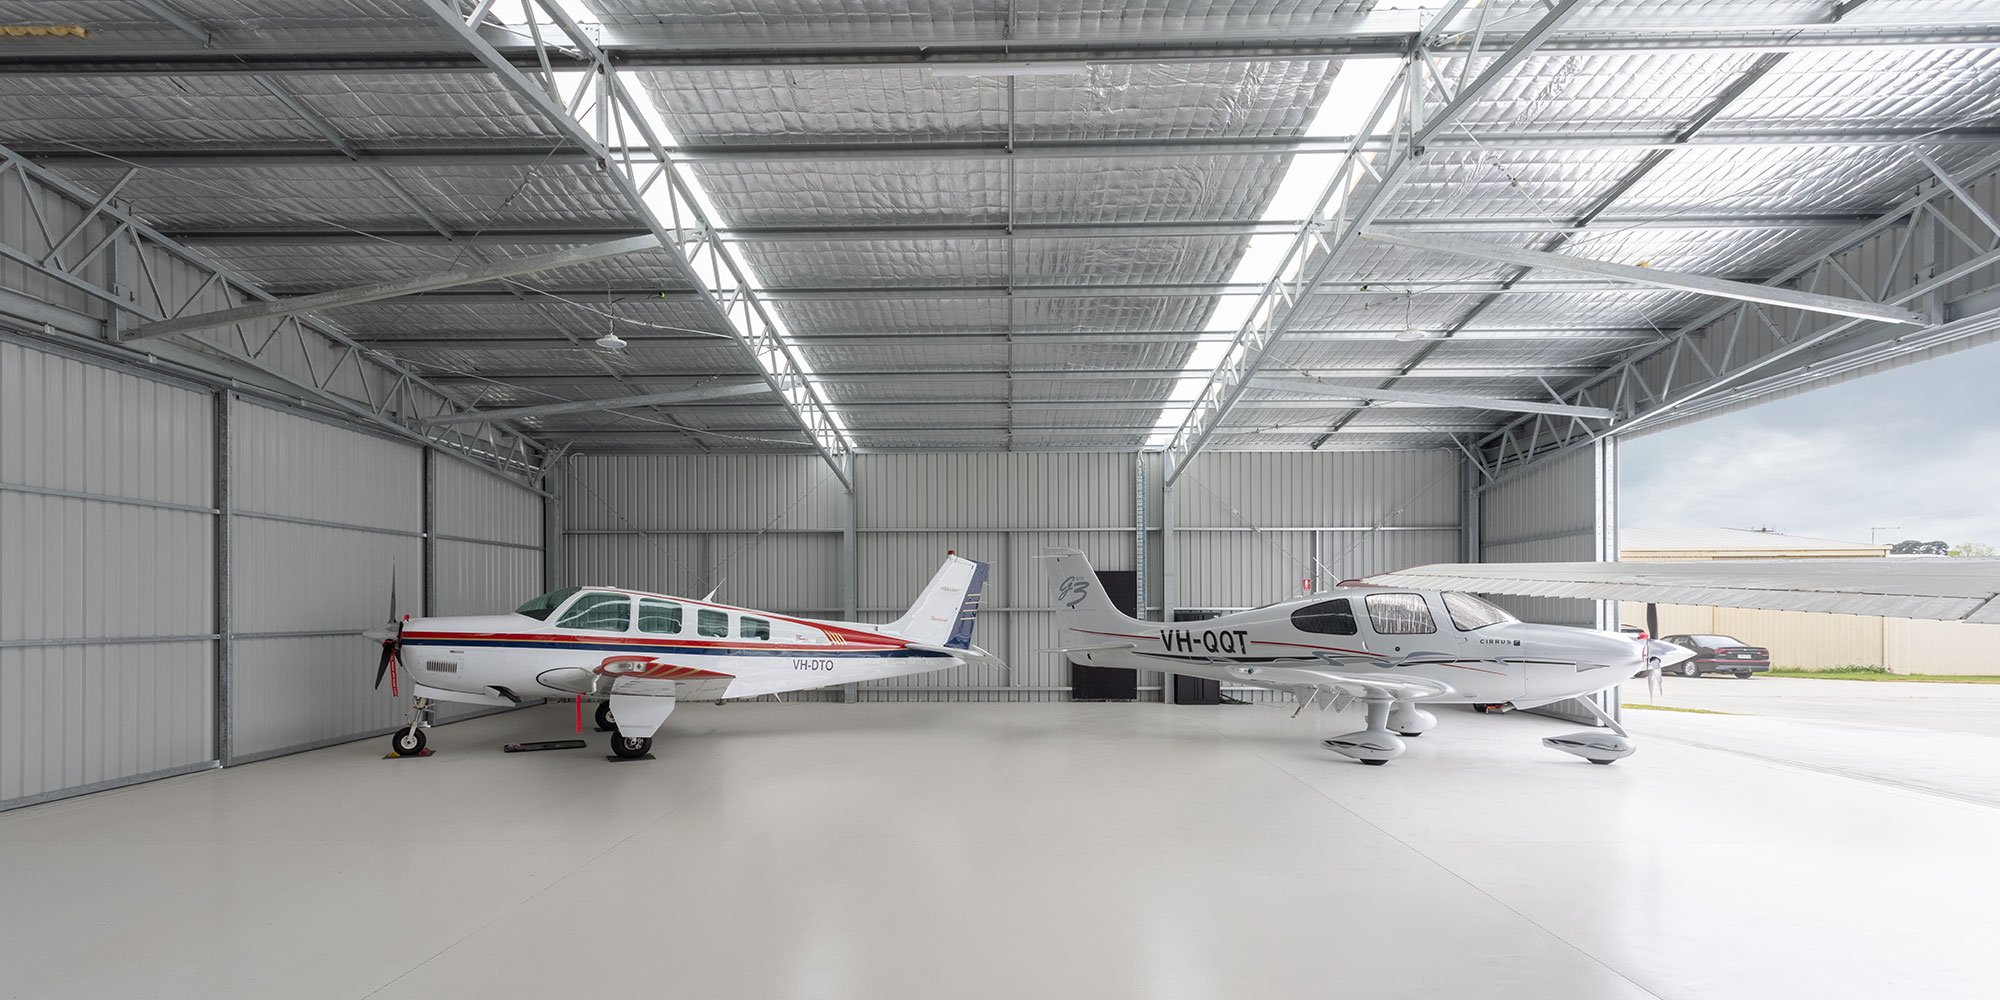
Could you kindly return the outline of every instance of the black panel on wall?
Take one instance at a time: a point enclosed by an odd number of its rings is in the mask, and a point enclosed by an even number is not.
[[[1221,705],[1220,681],[1213,679],[1176,674],[1171,676],[1174,689],[1174,703],[1182,705]],[[1172,619],[1177,622],[1192,622],[1220,617],[1225,612],[1205,609],[1177,609]]]
[[[1131,701],[1137,699],[1137,671],[1123,668],[1094,667],[1071,661],[1071,699],[1077,701]],[[1096,573],[1104,593],[1121,613],[1134,618],[1139,617],[1137,607],[1137,574],[1133,571],[1100,571]]]

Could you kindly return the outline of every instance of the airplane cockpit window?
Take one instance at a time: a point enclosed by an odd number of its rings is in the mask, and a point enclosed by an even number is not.
[[[1350,601],[1346,599],[1336,599],[1304,606],[1291,613],[1291,621],[1295,628],[1305,632],[1336,635],[1353,635],[1358,632]]]
[[[557,627],[609,632],[625,632],[629,630],[632,606],[631,601],[626,595],[613,593],[586,593],[575,601],[557,622]]]
[[[771,623],[764,619],[745,616],[740,621],[739,636],[744,639],[767,640],[771,639]]]
[[[1471,631],[1491,625],[1519,621],[1511,613],[1489,602],[1469,594],[1446,592],[1441,595],[1447,611],[1455,626],[1462,631]]]
[[[515,613],[544,621],[570,597],[578,592],[579,588],[569,587],[551,591],[532,599],[516,609]]]
[[[699,609],[697,615],[697,633],[703,637],[726,638],[729,634],[728,613],[719,610],[707,609]]]
[[[1415,634],[1428,634],[1436,632],[1435,622],[1426,601],[1419,594],[1368,594],[1365,601],[1373,630],[1380,635]]]
[[[641,599],[639,603],[638,616],[638,630],[643,633],[660,634],[677,634],[681,631],[683,618],[681,604],[653,599]]]

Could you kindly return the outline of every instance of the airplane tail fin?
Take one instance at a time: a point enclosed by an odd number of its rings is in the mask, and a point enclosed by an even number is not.
[[[948,557],[912,606],[902,617],[882,627],[883,631],[920,643],[957,650],[971,650],[975,621],[989,573],[989,564],[953,556]]]
[[[1144,624],[1121,613],[1105,593],[1087,556],[1077,549],[1050,547],[1044,549],[1042,558],[1049,561],[1045,577],[1049,598],[1055,611],[1059,627],[1139,626]]]

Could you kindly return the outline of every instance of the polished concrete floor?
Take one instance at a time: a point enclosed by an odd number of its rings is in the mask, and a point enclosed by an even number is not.
[[[1539,737],[1576,728],[1547,718],[1449,713],[1398,762],[1371,769],[1323,753],[1312,739],[1348,729],[1347,719],[1271,706],[753,704],[682,708],[649,762],[610,764],[592,750],[503,756],[501,742],[564,735],[567,708],[529,710],[436,729],[432,759],[384,761],[378,740],[0,815],[0,997],[544,998],[577,995],[730,998],[1358,997],[1709,998],[2000,997],[1994,901],[2000,894],[2000,807],[1714,746],[1756,716],[1634,717],[1641,752],[1614,767],[1595,767],[1539,747]]]

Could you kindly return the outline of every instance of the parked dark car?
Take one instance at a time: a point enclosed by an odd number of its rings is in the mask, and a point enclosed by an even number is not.
[[[1769,649],[1746,644],[1730,636],[1707,634],[1666,636],[1663,640],[1694,651],[1696,656],[1677,665],[1673,669],[1686,676],[1693,677],[1706,673],[1730,673],[1746,679],[1755,673],[1768,671],[1770,667]]]

